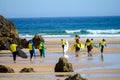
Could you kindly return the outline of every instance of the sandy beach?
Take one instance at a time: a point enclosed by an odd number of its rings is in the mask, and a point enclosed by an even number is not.
[[[8,50],[4,50],[0,51],[0,64],[3,65],[8,66],[14,69],[15,73],[0,73],[0,80],[38,80],[64,80],[67,76],[72,74],[72,75],[76,73],[80,73],[81,75],[89,80],[120,80],[120,64],[119,60],[120,56],[120,38],[105,38],[106,40],[107,45],[104,50],[104,59],[101,60],[100,53],[99,49],[95,48],[93,48],[92,53],[93,54],[92,58],[89,59],[87,56],[86,48],[82,50],[80,56],[77,58],[75,57],[74,52],[69,50],[68,53],[69,56],[68,61],[73,64],[72,65],[74,70],[74,72],[54,72],[54,69],[55,65],[58,61],[59,57],[63,56],[62,55],[61,40],[61,38],[45,38],[46,50],[46,57],[44,58],[40,58],[39,55],[39,50],[37,49],[36,48],[37,56],[35,60],[34,58],[32,62],[30,62],[28,57],[28,59],[23,59],[19,57],[17,57],[16,63],[13,63],[12,56],[11,52]],[[21,73],[19,72],[23,67],[32,68],[36,71],[32,73]],[[74,44],[74,38],[64,38],[62,39],[68,40],[70,46]],[[93,42],[98,45],[101,39],[103,38],[97,38],[93,39]],[[84,44],[86,39],[87,38],[82,38],[81,37],[80,42]],[[21,49],[26,52],[29,57],[29,50],[27,49]]]

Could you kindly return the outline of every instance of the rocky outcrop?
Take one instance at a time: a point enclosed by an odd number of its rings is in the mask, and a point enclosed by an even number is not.
[[[21,45],[21,47],[25,48],[29,48],[28,47],[29,42],[25,39],[21,39],[20,43]]]
[[[72,76],[72,75],[65,79],[66,80],[88,80],[84,78],[78,73],[76,74]]]
[[[25,68],[21,69],[20,73],[26,73],[35,72],[33,68]]]
[[[0,65],[0,73],[14,73],[14,70],[12,68],[4,66],[5,65]]]
[[[41,42],[45,42],[42,36],[40,35],[35,35],[33,39],[32,39],[35,46],[35,48],[39,48],[40,41]]]
[[[25,39],[20,39],[18,33],[18,31],[13,23],[7,19],[0,15],[0,50],[6,49],[4,45],[7,41],[9,41],[17,44],[19,47],[24,48],[28,48],[28,41]],[[38,49],[40,42],[42,42],[43,41],[44,43],[44,40],[41,35],[35,35],[33,39],[32,39],[36,49],[37,47]]]
[[[55,66],[55,70],[54,68],[55,72],[73,72],[73,68],[71,63],[69,63],[67,59],[63,57],[60,57],[58,62]]]
[[[15,26],[12,22],[0,15],[0,47],[1,49],[5,49],[4,44],[8,41],[12,41],[17,44],[19,44],[20,39],[18,33],[18,32]]]

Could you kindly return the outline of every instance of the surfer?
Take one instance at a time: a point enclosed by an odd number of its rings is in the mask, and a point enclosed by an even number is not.
[[[78,57],[79,57],[80,52],[81,44],[78,39],[77,41],[76,39],[76,43],[74,44],[75,50],[75,56]]]
[[[34,46],[32,40],[29,40],[29,44],[28,44],[30,55],[30,61],[32,61],[32,59],[34,52]]]
[[[45,43],[44,42],[40,42],[39,47],[40,55],[41,59],[43,57],[45,57]]]
[[[85,45],[87,48],[88,56],[92,56],[92,54],[90,54],[91,48],[92,50],[92,45],[90,40],[88,39],[87,38]]]
[[[65,40],[61,39],[61,43],[63,51],[63,55],[64,53],[64,49],[66,44]]]
[[[102,55],[103,51],[105,45],[106,47],[106,43],[104,38],[101,42],[100,40],[99,47],[101,47],[100,50]]]
[[[17,43],[16,45],[13,41],[11,42],[10,40],[10,48],[12,52],[13,56],[13,60],[15,64],[16,63],[16,59],[17,51]]]

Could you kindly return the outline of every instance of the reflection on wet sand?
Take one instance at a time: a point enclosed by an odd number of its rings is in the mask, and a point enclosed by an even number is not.
[[[15,64],[12,63],[12,60],[10,54],[1,54],[0,59],[0,64],[8,65],[10,67],[17,65],[18,67],[19,68],[15,68],[15,74],[7,74],[7,75],[4,73],[0,73],[0,78],[7,78],[5,79],[10,78],[56,78],[67,77],[69,75],[76,73],[80,73],[83,77],[87,78],[106,77],[120,77],[120,63],[119,58],[120,60],[120,54],[116,53],[112,54],[111,53],[100,55],[102,54],[93,54],[93,56],[92,57],[88,57],[85,53],[80,55],[80,56],[76,58],[73,53],[69,53],[69,56],[68,61],[73,64],[74,72],[72,73],[66,74],[68,73],[57,73],[57,75],[54,71],[54,67],[56,63],[57,63],[60,56],[62,56],[62,54],[60,53],[48,53],[50,54],[46,54],[46,58],[42,58],[38,57],[31,62],[30,63],[29,59],[25,60],[27,59],[18,58],[17,63]],[[21,68],[27,66],[29,65],[34,68],[36,72],[34,73],[20,73],[17,71],[21,71],[19,69],[20,66]],[[104,73],[101,71],[100,73],[99,70],[103,70],[107,72],[110,72],[108,73]],[[45,71],[39,68],[41,68],[46,69]],[[112,70],[116,70],[113,74]],[[91,71],[93,71],[94,72],[88,73]],[[47,68],[49,68],[48,71],[47,70]],[[94,71],[95,69],[96,71],[95,73]],[[43,71],[43,73],[40,72]],[[110,70],[111,72],[108,71]],[[116,71],[119,70],[118,72]]]

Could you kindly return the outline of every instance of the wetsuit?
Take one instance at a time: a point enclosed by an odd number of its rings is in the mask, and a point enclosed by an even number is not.
[[[11,44],[10,47],[11,51],[12,51],[14,63],[16,61],[17,49],[17,45],[15,44]]]
[[[104,46],[106,46],[106,45],[105,41],[102,40],[99,45],[101,48],[101,53],[103,53]]]
[[[30,55],[30,61],[32,59],[34,51],[33,48],[33,44],[31,43],[28,44]]]
[[[45,46],[44,42],[41,42],[39,46],[40,56],[41,57],[45,57]]]

